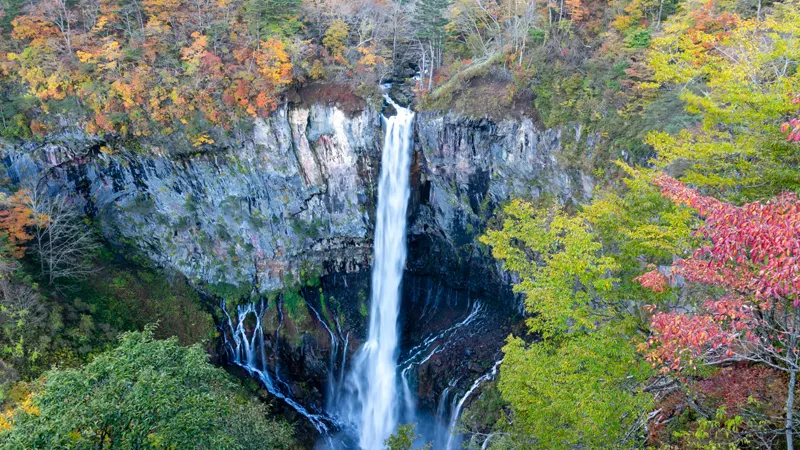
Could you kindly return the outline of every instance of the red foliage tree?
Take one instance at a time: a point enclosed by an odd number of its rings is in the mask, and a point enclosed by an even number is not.
[[[782,124],[781,128],[781,132],[787,135],[787,140],[791,142],[795,142],[800,143],[800,116],[792,118],[786,122]],[[792,99],[792,103],[800,105],[800,94],[796,94]]]
[[[656,312],[651,321],[652,337],[642,348],[651,362],[662,367],[663,372],[680,372],[697,364],[718,365],[741,361],[762,364],[788,374],[788,390],[785,403],[785,432],[788,448],[793,448],[792,437],[795,433],[793,416],[796,379],[800,364],[800,231],[800,201],[795,193],[785,193],[765,203],[757,202],[737,206],[704,196],[674,179],[663,175],[655,180],[663,195],[675,202],[695,209],[704,220],[697,233],[708,241],[708,245],[697,250],[692,256],[677,263],[673,274],[684,277],[687,281],[712,286],[723,294],[713,296],[691,313],[670,311]],[[657,290],[663,288],[665,280],[659,272],[652,271],[638,279],[643,285]]]

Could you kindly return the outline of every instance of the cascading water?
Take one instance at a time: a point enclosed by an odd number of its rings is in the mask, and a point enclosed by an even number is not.
[[[383,442],[394,430],[397,424],[398,408],[396,366],[398,339],[397,323],[400,303],[400,288],[406,257],[406,216],[409,193],[410,148],[414,113],[409,109],[395,104],[386,94],[386,101],[396,109],[397,115],[384,118],[386,127],[378,192],[378,203],[374,245],[375,251],[372,278],[371,305],[368,338],[355,356],[353,365],[348,377],[348,394],[345,398],[343,409],[351,421],[358,426],[358,439],[360,448],[367,450],[383,448]]]
[[[330,403],[335,398],[337,387],[337,380],[334,374],[336,365],[336,360],[338,352],[338,345],[339,341],[331,329],[316,309],[312,305],[307,304],[308,308],[313,312],[318,321],[329,334],[331,347],[330,352],[328,374],[327,397]]]
[[[333,421],[324,415],[313,413],[293,399],[287,391],[282,390],[281,385],[286,385],[280,378],[276,366],[274,372],[274,377],[270,374],[264,349],[265,340],[262,325],[262,317],[268,306],[263,300],[257,303],[251,303],[237,306],[237,317],[236,326],[228,313],[224,299],[220,306],[227,319],[226,323],[222,326],[224,345],[230,361],[246,370],[252,376],[260,380],[264,386],[271,394],[285,402],[302,416],[306,417],[316,430],[323,434],[328,432]],[[245,322],[249,319],[254,320],[254,324],[248,327]]]
[[[451,349],[480,330],[474,328],[488,312],[482,301],[467,299],[468,313],[459,321],[427,336],[418,344],[400,354],[398,320],[400,305],[400,289],[406,258],[406,214],[410,194],[409,175],[414,114],[411,110],[399,106],[386,96],[386,101],[397,110],[396,116],[384,117],[385,135],[378,191],[378,205],[375,229],[375,249],[368,337],[349,363],[347,351],[351,335],[343,329],[336,316],[331,323],[310,302],[306,305],[331,340],[326,394],[328,415],[311,406],[303,406],[291,396],[291,386],[282,378],[277,345],[272,345],[273,353],[268,360],[265,344],[267,338],[277,344],[283,324],[283,311],[279,300],[273,305],[263,301],[238,306],[229,316],[224,300],[221,306],[227,320],[221,324],[224,345],[230,361],[246,370],[272,393],[308,420],[322,436],[318,448],[333,449],[352,449],[354,438],[362,450],[380,449],[400,422],[419,423],[426,442],[433,442],[437,449],[454,450],[462,438],[456,432],[456,424],[466,402],[482,384],[493,379],[497,372],[500,361],[487,373],[477,379],[460,398],[454,391],[462,378],[453,379],[441,395],[435,411],[418,412],[413,386],[419,382],[415,371],[434,357]],[[261,318],[270,307],[275,307],[278,323],[274,336],[264,333]],[[437,285],[436,293],[424,305],[422,316],[438,312],[442,288]]]
[[[470,388],[457,403],[451,417],[450,423],[448,429],[448,436],[445,448],[445,450],[452,450],[456,448],[455,446],[459,444],[459,437],[456,428],[461,411],[465,403],[474,392],[483,384],[494,379],[498,372],[500,366],[503,360],[501,359],[496,361],[491,370],[474,381],[474,382]]]

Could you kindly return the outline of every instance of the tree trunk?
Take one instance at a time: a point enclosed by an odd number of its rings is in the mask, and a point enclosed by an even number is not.
[[[392,69],[393,75],[397,69],[396,65],[397,49],[398,31],[397,28],[398,27],[397,18],[397,12],[395,11],[393,19],[393,32],[392,55]]]
[[[425,73],[426,53],[425,49],[423,45],[420,45],[422,53],[422,63],[420,68],[419,79],[419,88],[421,92],[424,89],[425,83]]]
[[[429,42],[429,46],[431,53],[431,58],[429,78],[428,85],[428,91],[432,91],[434,71],[436,67],[435,64],[435,55],[433,46],[432,42]]]
[[[660,30],[661,26],[661,16],[662,18],[664,0],[660,0],[657,21],[656,30]]]
[[[787,450],[794,450],[793,441],[793,408],[795,393],[796,379],[797,371],[793,368],[790,372],[790,378],[788,387],[788,391],[786,403],[786,408],[785,431],[787,443]]]

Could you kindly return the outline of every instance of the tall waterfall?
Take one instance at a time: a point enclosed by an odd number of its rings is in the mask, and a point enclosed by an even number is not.
[[[406,218],[409,190],[410,149],[414,114],[411,110],[395,104],[387,95],[385,100],[397,110],[397,115],[385,118],[385,134],[379,183],[377,216],[375,234],[370,317],[368,338],[355,357],[348,381],[349,394],[344,406],[351,421],[358,425],[359,445],[363,450],[382,449],[384,440],[393,432],[398,420],[397,372],[398,320],[400,301],[400,286],[406,258]]]

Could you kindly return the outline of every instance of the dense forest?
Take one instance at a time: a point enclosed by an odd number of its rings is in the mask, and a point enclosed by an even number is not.
[[[800,8],[799,0],[213,0],[0,0],[0,147],[39,145],[76,136],[99,136],[97,152],[113,155],[125,148],[186,158],[232,144],[258,118],[268,118],[288,102],[351,98],[381,111],[381,84],[391,83],[394,99],[418,112],[440,111],[497,121],[529,116],[540,129],[563,129],[562,164],[591,175],[595,185],[589,202],[570,202],[546,195],[505,201],[474,243],[512,275],[514,294],[524,303],[524,322],[506,339],[498,375],[465,410],[457,423],[467,449],[676,449],[793,448],[800,440],[797,376],[800,369]],[[66,194],[51,195],[41,183],[24,183],[6,174],[0,198],[0,449],[100,448],[305,448],[306,444],[255,381],[218,367],[221,314],[206,300],[216,295],[179,273],[152,262],[130,242],[109,242],[96,221]],[[385,444],[392,450],[422,445],[412,424],[401,427]]]

